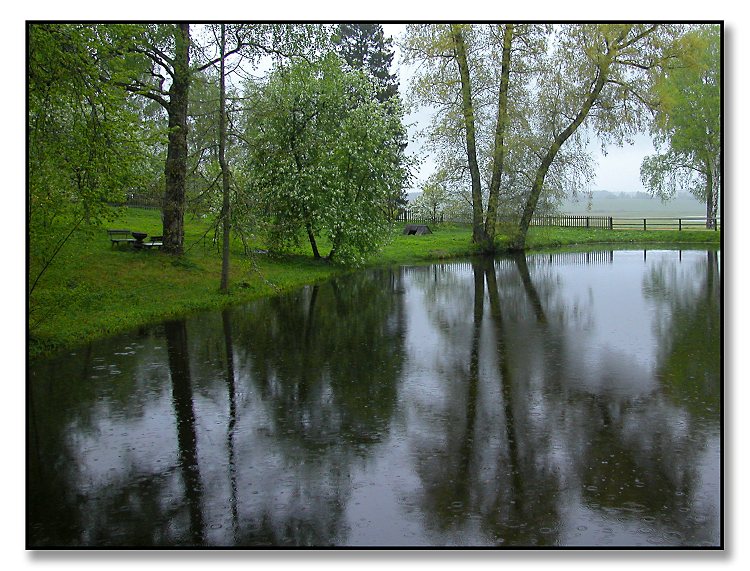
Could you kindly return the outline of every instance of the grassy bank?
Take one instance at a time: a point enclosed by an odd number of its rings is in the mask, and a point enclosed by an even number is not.
[[[251,252],[264,247],[261,243],[249,244],[250,254],[238,239],[232,243],[231,293],[225,296],[218,292],[221,261],[210,222],[204,219],[186,219],[186,254],[178,259],[156,251],[136,251],[126,246],[112,246],[104,229],[94,229],[74,236],[38,283],[29,310],[29,356],[36,356],[85,343],[93,339],[198,310],[219,308],[294,289],[303,285],[323,281],[346,270],[326,262],[315,261],[307,250],[281,256]],[[473,251],[470,228],[447,225],[433,228],[434,234],[423,236],[403,236],[396,230],[390,242],[369,262],[369,266],[416,263],[471,255]],[[575,244],[586,245],[612,243],[676,243],[719,244],[720,233],[707,231],[669,232],[618,231],[551,228],[531,228],[527,242],[528,248],[535,249]],[[132,209],[123,211],[119,219],[110,225],[155,234],[161,234],[161,219],[158,211]],[[36,276],[36,268],[31,266],[29,275]]]

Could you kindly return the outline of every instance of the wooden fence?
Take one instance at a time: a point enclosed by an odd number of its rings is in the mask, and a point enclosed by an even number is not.
[[[710,227],[707,227],[707,217],[651,217],[639,218],[604,216],[570,215],[544,215],[532,217],[530,226],[545,226],[579,228],[590,228],[614,230],[690,230],[709,229],[717,231],[721,228],[721,218],[712,218]],[[434,217],[422,215],[408,210],[404,210],[397,216],[397,221],[413,223],[430,224],[448,222],[460,224],[472,224],[469,219],[446,219],[442,214]],[[501,218],[501,222],[512,223],[517,223],[517,219]]]
[[[706,228],[707,217],[656,217],[636,218],[603,216],[569,215],[539,215],[531,218],[530,226],[540,226],[607,229],[612,230],[691,230],[708,229],[719,230],[721,226],[721,218],[712,218],[712,228]],[[441,214],[434,216],[427,216],[405,209],[397,216],[396,221],[408,223],[425,224],[435,224],[448,222],[458,224],[471,224],[470,219],[450,219]],[[127,206],[132,208],[161,209],[160,199],[149,196],[135,194],[129,196],[127,201],[116,206]],[[501,218],[501,222],[512,223],[517,223],[517,219]]]
[[[542,254],[534,254],[527,257],[528,261],[530,265],[548,265],[567,264],[580,265],[603,264],[609,264],[613,263],[614,255],[614,250],[592,250],[594,251],[576,252],[565,252]]]
[[[136,208],[152,210],[162,210],[162,198],[148,195],[129,193],[127,196],[125,201],[116,203],[112,202],[107,203],[111,206],[119,206],[117,207],[125,206],[131,208]]]
[[[650,217],[646,218],[614,218],[613,225],[613,229],[655,230],[711,230],[718,231],[721,227],[721,218],[716,217],[709,219],[705,217]],[[706,224],[710,220],[710,227]]]
[[[405,209],[400,211],[396,218],[396,221],[409,223],[422,224],[432,224],[448,222],[463,224],[470,224],[470,221],[464,220],[447,220],[442,213],[440,215],[430,216],[415,212],[408,209]]]
[[[533,216],[529,226],[545,226],[568,227],[597,228],[613,229],[613,217],[576,215],[549,215],[547,216]]]

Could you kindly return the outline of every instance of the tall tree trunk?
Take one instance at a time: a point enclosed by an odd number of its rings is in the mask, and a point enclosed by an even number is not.
[[[307,222],[305,225],[308,237],[313,253],[315,259],[320,259],[321,257],[317,245],[315,237],[313,232],[311,223]]]
[[[506,24],[504,28],[500,87],[494,145],[492,177],[490,183],[485,225],[485,233],[488,243],[493,245],[496,234],[497,215],[499,196],[505,156],[504,138],[508,123],[508,95],[511,47],[514,31],[514,24]]]
[[[227,133],[226,96],[225,73],[225,55],[226,47],[225,24],[221,24],[220,67],[220,102],[219,125],[219,160],[222,176],[222,193],[223,197],[222,212],[223,237],[222,250],[222,263],[220,287],[220,292],[228,294],[229,288],[230,254],[230,233],[231,229],[230,210],[230,175],[225,156]]]
[[[525,246],[525,241],[529,226],[541,194],[546,176],[550,167],[561,147],[583,122],[597,99],[607,80],[613,57],[613,53],[609,52],[602,56],[602,60],[598,65],[597,76],[592,85],[591,91],[576,116],[567,127],[556,136],[537,170],[530,194],[525,204],[514,247],[522,250]]]
[[[328,262],[329,261],[333,261],[336,254],[338,250],[338,248],[340,244],[340,234],[334,241],[332,245],[331,249],[327,257]]]
[[[714,205],[715,204],[714,197],[714,181],[712,164],[710,157],[706,162],[706,229],[714,229],[714,218],[716,215]]]
[[[187,135],[188,95],[190,79],[189,60],[190,32],[188,24],[178,24],[175,29],[175,52],[173,81],[169,91],[170,98],[167,107],[169,132],[168,136],[167,159],[165,165],[165,193],[163,207],[163,222],[164,250],[171,254],[183,254],[184,227],[185,191],[187,167]]]
[[[472,215],[473,243],[485,245],[486,239],[483,223],[483,211],[481,187],[481,180],[477,161],[475,117],[472,99],[470,76],[465,42],[460,25],[452,24],[451,30],[454,46],[454,51],[459,70],[461,81],[462,109],[465,126],[467,155],[471,179],[472,197]]]
[[[303,218],[305,221],[305,227],[312,251],[315,259],[319,259],[321,258],[313,231],[311,219],[305,207],[303,210]],[[290,143],[298,174],[301,175],[303,170],[302,166],[302,162],[297,149],[295,136],[293,135]]]

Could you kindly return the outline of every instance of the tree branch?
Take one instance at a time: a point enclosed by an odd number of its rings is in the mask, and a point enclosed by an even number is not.
[[[617,49],[621,50],[631,46],[652,33],[658,28],[658,23],[653,25],[631,39],[618,45]]]
[[[174,76],[174,60],[152,45],[151,50],[137,47],[132,48],[134,52],[144,55],[158,65],[164,68],[170,75]]]
[[[129,92],[135,94],[143,96],[157,102],[166,109],[170,106],[170,102],[162,96],[167,94],[165,92],[153,90],[153,88],[141,83],[125,84],[120,83],[119,85]]]
[[[648,64],[643,64],[632,60],[626,59],[615,58],[615,62],[623,65],[633,67],[644,70],[649,70],[653,69],[658,66],[653,60]]]
[[[639,101],[650,110],[654,110],[658,105],[656,102],[652,102],[648,101],[634,89],[628,84],[619,80],[608,78],[607,83],[613,84],[622,87]]]
[[[85,217],[82,216],[76,223],[67,235],[60,240],[51,256],[46,262],[35,279],[29,291],[29,295],[30,297],[39,281],[59,252],[72,235],[83,221]]]

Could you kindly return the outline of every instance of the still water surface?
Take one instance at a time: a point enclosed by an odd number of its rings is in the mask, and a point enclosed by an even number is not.
[[[30,366],[28,401],[28,546],[191,546],[721,546],[721,252],[640,250],[534,255],[363,272],[221,313],[206,313],[112,338]]]

